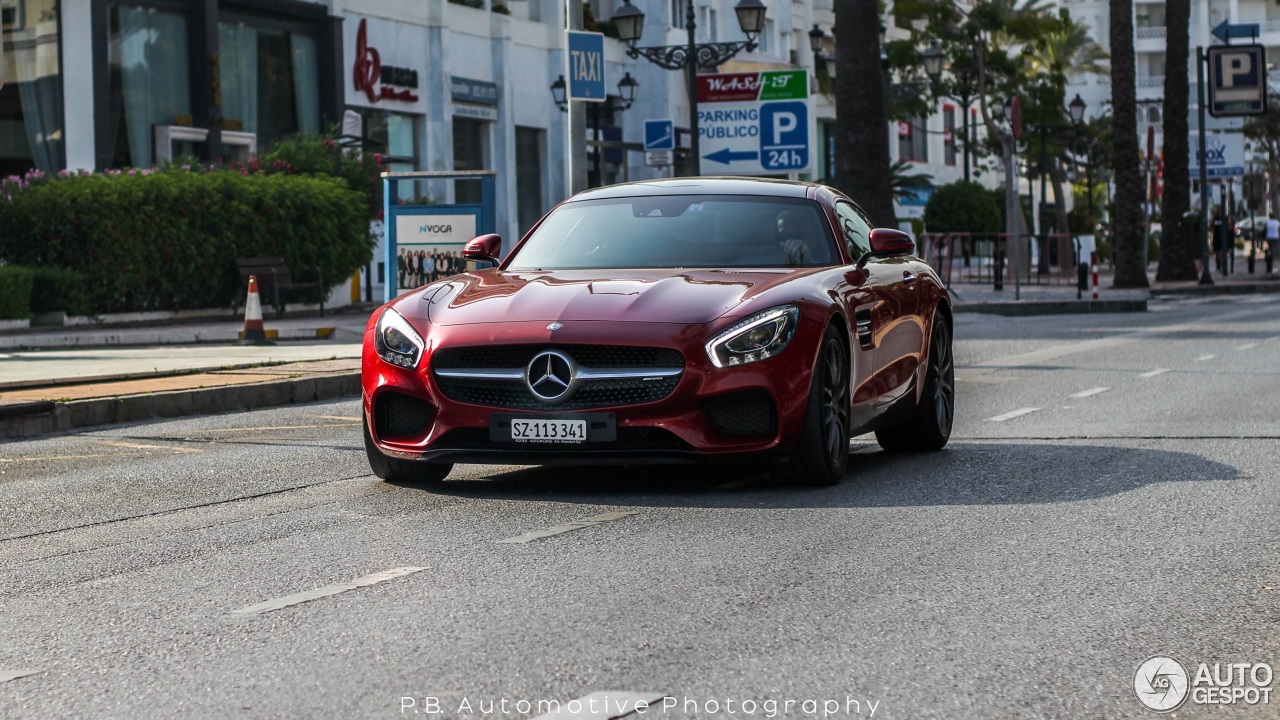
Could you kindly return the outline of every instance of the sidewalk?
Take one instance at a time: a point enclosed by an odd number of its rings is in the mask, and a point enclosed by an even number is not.
[[[277,345],[239,345],[238,338],[243,323],[229,319],[145,327],[105,328],[74,326],[5,333],[0,339],[0,438],[27,437],[93,425],[242,410],[356,395],[360,392],[360,346],[368,311],[335,315],[267,320],[267,327],[281,339]]]
[[[1074,284],[1023,284],[1019,290],[1007,280],[1002,291],[995,291],[991,283],[953,283],[950,287],[956,312],[978,312],[1007,315],[1042,315],[1096,312],[1145,312],[1149,299],[1157,298],[1196,297],[1212,295],[1241,294],[1280,292],[1280,273],[1265,274],[1260,261],[1254,274],[1248,274],[1245,256],[1238,253],[1236,264],[1237,271],[1226,277],[1213,273],[1214,285],[1199,285],[1197,281],[1159,282],[1155,280],[1155,263],[1148,270],[1150,289],[1114,289],[1113,269],[1099,268],[1098,301],[1093,303],[1091,288],[1079,292]]]

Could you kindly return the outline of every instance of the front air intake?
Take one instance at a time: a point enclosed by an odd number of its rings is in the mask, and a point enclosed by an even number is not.
[[[422,399],[396,392],[389,391],[379,394],[375,401],[374,414],[378,435],[390,439],[417,439],[424,435],[429,427],[434,414],[434,407]]]

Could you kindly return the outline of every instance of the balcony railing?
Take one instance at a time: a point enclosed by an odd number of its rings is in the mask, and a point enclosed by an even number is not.
[[[1150,26],[1146,27],[1140,27],[1136,29],[1136,38],[1140,40],[1149,39],[1162,39],[1166,38],[1167,30],[1166,26]]]
[[[1145,77],[1138,77],[1136,81],[1137,88],[1162,88],[1164,85],[1164,76],[1149,76]]]

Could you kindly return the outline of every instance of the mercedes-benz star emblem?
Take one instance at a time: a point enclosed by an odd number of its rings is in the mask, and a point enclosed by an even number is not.
[[[563,353],[553,350],[538,353],[530,362],[525,373],[526,384],[534,396],[547,403],[557,403],[566,400],[577,386],[577,368],[573,360]]]
[[[550,331],[555,331],[560,329],[564,326],[558,322],[550,322],[545,328]]]

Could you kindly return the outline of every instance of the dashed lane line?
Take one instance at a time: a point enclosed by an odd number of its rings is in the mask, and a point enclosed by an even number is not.
[[[1139,374],[1139,378],[1149,378],[1157,376],[1172,371],[1168,368],[1158,368],[1144,373]]]
[[[990,422],[1002,422],[1039,411],[1042,408],[1036,407],[1028,407],[1015,410],[986,419]]]
[[[622,519],[637,514],[636,512],[612,512],[573,522],[563,524],[542,530],[526,533],[522,535],[497,541],[498,543],[517,544],[522,544],[564,533]]]
[[[1242,351],[1252,349],[1258,345],[1255,343],[1247,343],[1236,347],[1235,349],[1238,351]]]
[[[1069,396],[1072,398],[1086,398],[1091,396],[1100,394],[1109,390],[1109,387],[1102,387],[1100,386],[1075,393]]]
[[[231,615],[256,615],[331,596],[384,582],[426,570],[426,567],[398,567],[352,580],[350,582],[334,584],[260,603],[231,611]]]
[[[666,696],[660,693],[642,693],[622,691],[598,691],[583,697],[572,700],[562,705],[556,702],[554,711],[537,716],[532,720],[612,720],[631,715],[632,713],[643,714],[639,709],[654,705],[664,700]]]
[[[1206,354],[1196,358],[1196,362],[1202,362],[1210,360],[1217,356],[1214,354]]]
[[[42,673],[44,670],[26,669],[24,670],[0,670],[0,683],[6,682],[31,675]]]

